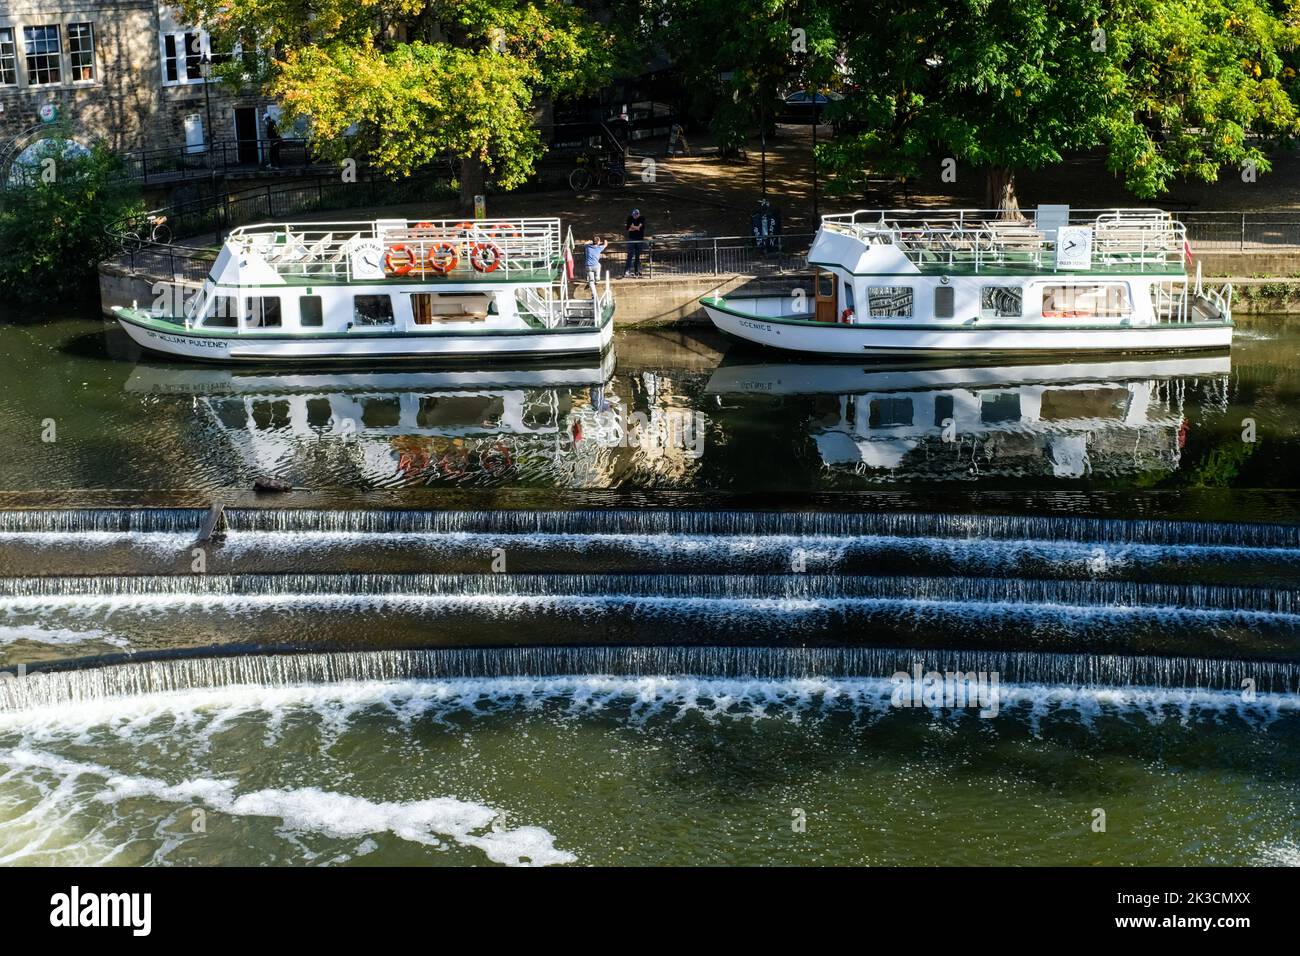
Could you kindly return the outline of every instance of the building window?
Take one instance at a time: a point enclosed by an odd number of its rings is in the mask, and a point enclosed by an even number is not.
[[[56,25],[24,26],[24,41],[28,84],[33,86],[57,84],[61,82],[61,59],[60,28]]]
[[[93,25],[89,23],[69,23],[68,28],[68,48],[72,82],[89,82],[95,80],[95,69]]]
[[[17,57],[13,27],[0,27],[0,85],[17,85]]]
[[[986,286],[981,289],[981,313],[983,317],[1000,318],[1018,318],[1022,317],[1023,289],[1019,287],[1003,286]]]
[[[202,60],[208,46],[206,34],[201,31],[191,32],[165,33],[162,37],[162,54],[163,78],[165,83],[174,84],[201,82],[203,78]]]
[[[872,286],[867,289],[869,315],[874,318],[885,317],[897,317],[910,318],[913,314],[913,287]]]

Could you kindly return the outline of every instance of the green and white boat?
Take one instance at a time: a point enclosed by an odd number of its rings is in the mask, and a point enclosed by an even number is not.
[[[573,284],[573,234],[563,234],[559,219],[531,218],[469,222],[384,220],[370,222],[262,224],[235,229],[229,235],[200,291],[173,315],[166,307],[113,309],[126,334],[148,350],[186,358],[225,362],[444,360],[556,356],[603,352],[612,341],[614,301],[609,283]]]
[[[1232,340],[1231,286],[1210,290],[1188,270],[1191,257],[1184,226],[1168,213],[1153,209],[1070,210],[1068,206],[1043,206],[1012,222],[980,210],[864,210],[824,217],[807,259],[815,273],[813,295],[799,288],[786,295],[707,297],[700,301],[718,329],[745,340],[790,351],[835,356],[925,353],[1135,352],[1229,348]]]

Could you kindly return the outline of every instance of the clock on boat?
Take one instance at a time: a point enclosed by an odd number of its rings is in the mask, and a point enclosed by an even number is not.
[[[180,316],[149,309],[115,307],[113,312],[130,337],[146,349],[187,358],[232,362],[492,358],[602,353],[612,340],[614,301],[608,278],[604,285],[573,283],[573,233],[563,233],[558,218],[528,218],[471,222],[387,220],[356,223],[285,223],[256,225],[232,229],[200,291],[189,299]]]
[[[1212,290],[1188,272],[1191,256],[1184,225],[1167,212],[1153,209],[1070,210],[1069,206],[1042,206],[1015,220],[1000,219],[997,212],[970,210],[864,210],[824,217],[807,257],[815,276],[812,296],[801,289],[779,295],[705,297],[700,302],[719,330],[749,341],[790,351],[844,356],[870,354],[1028,352],[1151,351],[1230,348],[1232,338],[1231,285]]]

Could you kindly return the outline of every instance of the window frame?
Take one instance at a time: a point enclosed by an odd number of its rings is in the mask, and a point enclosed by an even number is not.
[[[910,285],[872,285],[867,287],[867,304],[866,319],[915,319],[916,304],[915,287]],[[909,310],[906,314],[898,312],[885,312],[877,310],[877,300],[905,292],[909,305]]]
[[[15,24],[0,26],[0,34],[8,33],[8,41],[0,39],[0,87],[16,87],[20,85],[20,74],[18,60],[18,33]],[[11,79],[5,80],[6,76],[10,75]]]
[[[1020,319],[1024,317],[1025,286],[1001,285],[983,285],[980,290],[980,317],[994,319]],[[986,294],[993,290],[1013,291],[1018,293],[1019,309],[1015,314],[1001,312],[994,306],[990,307],[985,304]]]
[[[93,21],[74,21],[66,24],[66,40],[69,74],[69,81],[75,85],[83,85],[92,84],[98,81],[98,67],[95,48],[95,25]],[[89,41],[84,49],[74,49],[74,41],[82,39]],[[89,70],[90,76],[85,78],[77,76],[80,70]],[[78,56],[88,57],[88,63],[78,63]],[[84,37],[80,35],[84,27]]]
[[[241,295],[241,328],[246,331],[256,332],[267,331],[281,331],[284,327],[284,315],[283,300],[280,295]],[[276,320],[274,324],[267,324],[268,304],[274,301],[274,315]]]
[[[950,285],[939,285],[934,287],[933,304],[933,314],[936,319],[950,319],[955,318],[956,301],[955,288]],[[946,308],[941,313],[940,298],[947,298]]]
[[[1044,283],[1041,288],[1039,313],[1045,318],[1084,319],[1094,319],[1111,320],[1131,317],[1134,313],[1134,301],[1128,282],[1077,281]],[[1103,303],[1108,302],[1112,291],[1118,291],[1123,302],[1116,309],[1102,308],[1081,315],[1075,314],[1084,311],[1077,308],[1079,293],[1099,293],[1103,298]],[[1058,306],[1054,301],[1050,316],[1046,304],[1049,290],[1066,290],[1070,295],[1069,299]]]
[[[64,85],[63,72],[63,29],[59,23],[23,24],[23,51],[26,85],[35,88]],[[53,31],[53,53],[48,48],[41,52],[29,52],[28,47],[37,43],[35,31],[45,31],[39,42],[48,46],[50,42],[49,31]],[[44,63],[49,64],[52,56],[54,65],[52,72],[48,65],[44,68],[33,65],[33,59],[44,58]],[[53,73],[53,78],[40,81],[34,78],[43,73],[48,76]]]
[[[240,324],[239,311],[240,300],[238,295],[233,295],[220,292],[215,292],[210,298],[203,311],[200,323],[201,327],[207,328],[238,329]],[[224,315],[218,315],[218,304],[221,299],[233,304]],[[210,322],[214,318],[221,318],[222,322]]]
[[[396,311],[391,293],[353,294],[353,310],[351,325],[355,327],[368,329],[396,328]],[[359,299],[382,299],[388,302],[388,316],[387,321],[372,322],[366,321],[361,321],[361,316],[358,310],[358,303]]]
[[[299,304],[298,315],[300,328],[323,328],[324,324],[323,298],[319,295],[313,294],[302,294],[298,300]],[[315,321],[309,321],[306,306],[309,300],[315,303],[315,313],[312,317]]]
[[[213,63],[209,37],[206,31],[201,29],[159,30],[159,48],[162,85],[167,87],[203,84],[206,80],[202,74],[202,59],[206,54]],[[190,51],[189,37],[195,38],[198,45],[197,51]],[[169,76],[169,64],[175,76]],[[192,66],[198,75],[190,75]],[[171,46],[170,56],[168,49],[169,41]]]

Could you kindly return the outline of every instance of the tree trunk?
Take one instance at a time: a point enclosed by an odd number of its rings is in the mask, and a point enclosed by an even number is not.
[[[1016,191],[1015,170],[1009,167],[999,166],[991,166],[986,169],[986,181],[985,204],[987,209],[998,211],[1000,220],[1018,220],[1022,219]]]
[[[478,157],[466,157],[460,158],[459,194],[458,199],[459,210],[461,214],[472,217],[474,210],[474,196],[485,193],[485,165]]]

